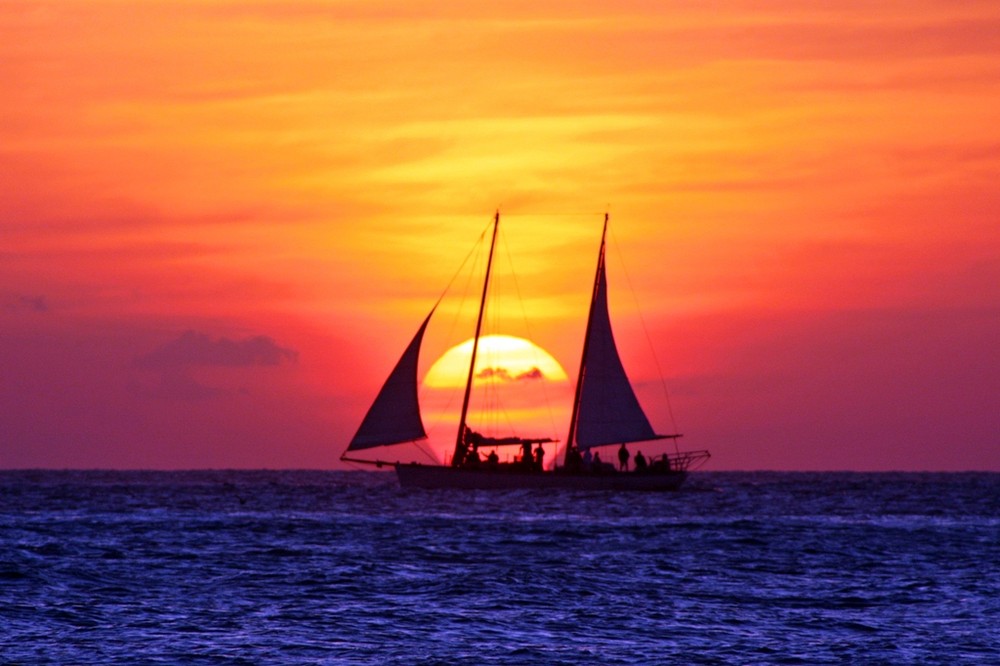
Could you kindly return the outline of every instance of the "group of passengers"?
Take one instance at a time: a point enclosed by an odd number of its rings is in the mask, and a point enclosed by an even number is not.
[[[498,443],[498,440],[491,440],[472,430],[467,428],[460,447],[453,462],[453,466],[477,469],[484,466],[488,469],[497,469],[500,463],[495,445],[484,461],[479,452],[480,447]],[[567,454],[566,467],[569,472],[598,473],[614,472],[614,466],[601,460],[599,451],[592,452],[589,448],[582,452],[576,447],[572,447]],[[543,471],[545,451],[541,442],[532,450],[532,440],[520,440],[521,452],[512,465],[527,471]],[[667,453],[649,462],[640,450],[634,456],[635,473],[654,472],[669,472],[672,467]],[[632,456],[626,445],[622,444],[617,451],[619,472],[628,472]]]
[[[578,448],[574,447],[568,452],[566,465],[569,471],[598,473],[614,471],[614,466],[601,460],[599,451],[592,452],[588,448],[581,454]],[[640,473],[648,471],[670,471],[671,466],[667,453],[661,457],[648,461],[641,451],[637,451],[634,458],[635,472]],[[632,457],[626,445],[622,444],[618,450],[618,470],[622,472],[629,472],[629,462]]]
[[[470,429],[466,429],[462,444],[456,454],[456,462],[453,462],[453,466],[476,469],[484,466],[488,469],[497,469],[499,465],[499,457],[494,445],[484,461],[479,452],[480,446],[489,446],[496,443],[496,440],[491,440]],[[530,471],[543,471],[545,451],[541,443],[538,443],[536,448],[532,449],[532,441],[525,440],[520,442],[521,452],[514,464],[522,469]]]

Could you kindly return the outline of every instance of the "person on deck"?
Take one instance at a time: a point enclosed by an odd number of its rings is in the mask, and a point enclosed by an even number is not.
[[[467,426],[463,426],[462,436],[458,444],[451,466],[458,467],[466,466],[469,461],[470,445],[473,451],[477,451],[479,446],[483,442],[483,437],[480,433],[476,432]]]
[[[481,459],[478,448],[478,444],[474,443],[471,450],[466,453],[464,464],[465,467],[474,469],[480,467]]]
[[[543,471],[543,461],[545,453],[544,448],[540,442],[534,452],[535,462],[535,467],[537,471]]]
[[[647,462],[641,451],[637,451],[634,461],[635,461],[635,467],[637,472],[641,472],[647,470]]]
[[[497,453],[495,449],[488,454],[487,460],[487,466],[492,469],[494,469],[498,466],[499,462],[499,458]]]
[[[522,451],[520,462],[525,469],[531,469],[533,458],[531,446],[531,442],[525,441],[521,443]]]
[[[594,453],[592,463],[592,469],[595,473],[599,473],[603,472],[601,459],[599,451]]]
[[[566,458],[566,468],[573,472],[578,472],[582,470],[583,460],[579,450],[577,447],[571,447],[568,452]]]
[[[630,454],[625,444],[623,443],[618,451],[619,467],[620,471],[627,471]]]
[[[591,471],[593,464],[593,455],[590,449],[586,449],[582,456],[582,466],[584,471]]]

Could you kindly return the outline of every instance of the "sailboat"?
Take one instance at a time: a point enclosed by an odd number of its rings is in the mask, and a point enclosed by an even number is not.
[[[427,315],[381,389],[340,460],[393,467],[403,488],[442,489],[561,489],[627,491],[667,491],[679,489],[691,471],[710,458],[708,451],[678,451],[636,461],[633,471],[620,471],[607,462],[600,462],[600,451],[609,446],[627,450],[627,444],[657,440],[677,440],[681,434],[656,434],[638,401],[621,361],[612,332],[608,306],[605,254],[608,220],[605,216],[570,423],[562,463],[549,470],[542,469],[537,449],[556,440],[549,438],[485,437],[466,425],[500,218],[498,211],[493,220],[492,235],[460,417],[453,452],[446,464],[429,464],[357,457],[359,452],[427,439],[418,398],[418,360],[424,334],[437,306]],[[521,454],[514,462],[500,462],[495,452],[498,447],[520,447]],[[484,461],[479,449],[492,451]]]

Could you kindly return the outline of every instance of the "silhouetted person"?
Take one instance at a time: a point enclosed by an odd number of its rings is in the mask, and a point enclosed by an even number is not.
[[[523,466],[527,469],[531,469],[533,457],[532,452],[531,443],[526,441],[522,443],[522,447],[521,462]]]
[[[470,446],[472,446],[473,451],[477,450],[484,437],[467,426],[463,426],[463,435],[458,445],[452,462],[452,466],[457,467],[463,467],[468,461]]]
[[[583,462],[580,458],[580,453],[575,446],[570,446],[566,451],[566,469],[573,471],[579,471],[581,463]]]
[[[599,451],[595,452],[593,456],[592,467],[595,473],[599,473],[603,471],[602,468],[602,463]]]
[[[495,449],[488,454],[487,460],[487,466],[492,469],[494,469],[498,466],[499,462],[499,458],[497,453]]]
[[[534,452],[536,470],[543,471],[543,463],[545,452],[543,446],[539,443],[537,447]]]
[[[647,468],[647,462],[641,451],[638,451],[634,458],[635,466],[637,471],[645,471]]]
[[[625,444],[623,443],[618,451],[619,467],[620,471],[627,471],[630,454]]]
[[[590,471],[593,466],[593,455],[590,449],[588,449],[583,452],[582,463],[583,469],[586,471]]]

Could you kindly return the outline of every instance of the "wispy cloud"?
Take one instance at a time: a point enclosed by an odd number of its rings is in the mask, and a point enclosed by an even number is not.
[[[9,311],[17,311],[41,313],[49,312],[50,306],[47,298],[43,295],[10,294],[3,299],[3,308]]]
[[[189,330],[176,339],[136,359],[135,364],[140,367],[162,369],[201,366],[241,367],[260,366],[274,366],[282,363],[298,361],[298,353],[294,350],[279,346],[274,340],[266,336],[257,336],[235,341],[224,337],[214,339],[207,334]]]

